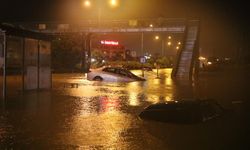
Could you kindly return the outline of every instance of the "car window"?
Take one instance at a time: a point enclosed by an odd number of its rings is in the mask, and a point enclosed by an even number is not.
[[[126,70],[119,69],[118,74],[122,75],[123,76],[128,76],[128,74]]]
[[[106,72],[115,73],[116,71],[116,69],[114,68],[106,68],[102,70]]]
[[[131,78],[135,78],[136,76],[134,74],[127,70],[118,68],[104,68],[103,71],[105,72],[114,73],[124,76]]]

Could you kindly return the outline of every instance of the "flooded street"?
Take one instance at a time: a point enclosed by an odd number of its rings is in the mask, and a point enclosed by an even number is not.
[[[250,96],[249,87],[249,72],[245,71],[244,74],[235,72],[203,73],[198,81],[192,83],[176,82],[171,79],[171,69],[163,69],[159,71],[159,79],[157,78],[156,70],[145,72],[146,81],[123,83],[100,82],[96,81],[89,81],[81,74],[57,74],[53,75],[53,91],[32,92],[24,93],[22,97],[1,102],[0,115],[0,149],[105,149],[242,149],[246,148],[249,135],[249,100]],[[158,122],[141,120],[137,115],[147,106],[154,103],[165,102],[173,100],[187,100],[191,98],[201,98],[199,99],[211,98],[217,100],[222,106],[234,110],[230,115],[203,123],[195,124],[185,124],[163,123]],[[133,73],[141,76],[141,70],[134,70]],[[78,86],[72,86],[72,83],[77,83]]]

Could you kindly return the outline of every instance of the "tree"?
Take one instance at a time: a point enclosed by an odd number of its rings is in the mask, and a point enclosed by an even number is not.
[[[79,35],[72,35],[70,36],[61,36],[52,41],[52,67],[56,72],[60,71],[61,72],[67,72],[75,70],[79,67],[76,66],[81,62],[82,56],[81,52],[82,48],[81,36]]]

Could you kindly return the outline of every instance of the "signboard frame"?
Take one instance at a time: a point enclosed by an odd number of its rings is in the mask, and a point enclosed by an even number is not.
[[[145,62],[146,64],[146,58],[145,57],[141,57],[140,60],[140,62],[144,64]]]

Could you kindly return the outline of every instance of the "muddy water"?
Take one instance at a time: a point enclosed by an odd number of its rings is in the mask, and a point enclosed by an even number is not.
[[[212,149],[243,148],[248,135],[248,127],[247,101],[250,97],[247,89],[248,85],[247,75],[228,75],[224,71],[223,73],[203,74],[199,81],[193,83],[175,82],[170,78],[171,69],[162,69],[159,73],[160,78],[156,78],[156,69],[152,72],[146,72],[144,77],[148,80],[144,82],[116,83],[87,81],[83,74],[57,74],[53,76],[53,90],[49,91],[35,92],[29,92],[13,100],[9,100],[1,102],[0,115],[0,149],[11,148],[18,149],[22,148],[25,149]],[[142,120],[137,116],[145,107],[153,103],[164,102],[174,100],[185,100],[192,98],[211,98],[215,99],[224,106],[233,109],[233,113],[229,117],[221,118],[205,123],[188,125],[182,124],[164,123]],[[134,74],[141,75],[141,71],[134,70]],[[77,83],[78,87],[72,87],[70,83]]]

